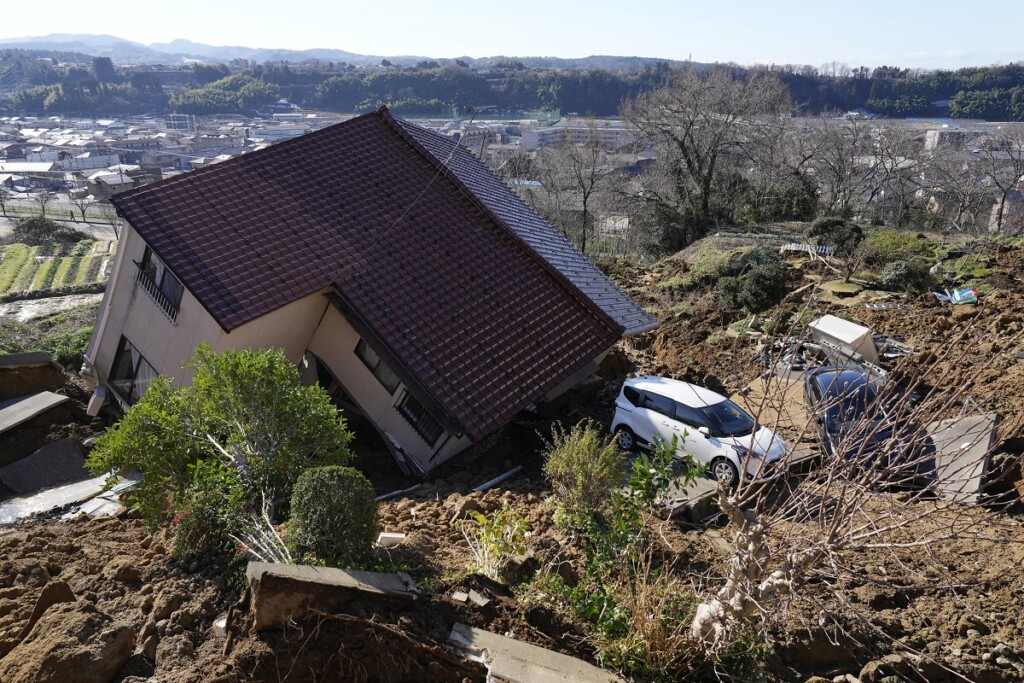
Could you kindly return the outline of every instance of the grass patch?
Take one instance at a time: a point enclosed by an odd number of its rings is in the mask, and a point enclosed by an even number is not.
[[[864,290],[863,286],[853,282],[846,282],[840,279],[823,283],[820,287],[823,291],[839,294],[855,295]]]

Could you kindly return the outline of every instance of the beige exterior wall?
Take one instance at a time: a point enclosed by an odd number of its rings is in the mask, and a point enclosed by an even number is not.
[[[388,436],[426,472],[472,444],[468,438],[442,435],[433,447],[429,446],[394,407],[407,389],[400,383],[393,395],[389,393],[354,353],[360,336],[333,305],[328,309],[308,346],[309,350],[327,365],[360,409],[377,427],[387,440]]]
[[[101,383],[105,382],[112,367],[120,339],[123,334],[158,372],[175,377],[180,384],[185,378],[180,365],[190,358],[195,347],[204,341],[214,344],[223,331],[187,289],[183,293],[176,320],[172,322],[142,288],[136,284],[136,262],[141,261],[146,244],[133,229],[126,225],[123,230],[109,285],[105,293],[98,322],[94,331],[87,355]]]

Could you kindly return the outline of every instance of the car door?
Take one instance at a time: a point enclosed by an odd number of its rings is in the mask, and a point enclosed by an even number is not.
[[[677,402],[675,406],[675,419],[686,430],[686,436],[682,447],[684,451],[692,455],[697,462],[708,464],[716,454],[720,452],[720,445],[714,443],[706,436],[700,433],[699,428],[707,426],[705,419],[697,410]]]
[[[646,390],[641,393],[642,399],[640,407],[633,412],[636,435],[645,442],[653,445],[658,439],[670,444],[673,436],[677,434],[681,437],[681,427],[673,418],[675,402],[664,396]],[[674,422],[678,429],[673,429]]]

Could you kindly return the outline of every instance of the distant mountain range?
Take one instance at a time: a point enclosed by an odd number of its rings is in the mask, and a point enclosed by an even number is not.
[[[44,36],[7,39],[0,39],[0,49],[10,48],[75,52],[95,56],[108,56],[117,64],[180,64],[188,60],[196,60],[206,63],[222,62],[235,58],[246,59],[257,63],[286,61],[293,62],[316,59],[354,64],[376,64],[385,58],[396,64],[412,64],[430,57],[402,55],[396,56],[358,54],[338,49],[320,49],[298,50],[255,48],[240,46],[215,46],[179,39],[166,43],[143,44],[108,35],[84,34],[51,34]],[[642,68],[649,64],[674,61],[651,58],[616,56],[592,56],[581,58],[523,57],[495,56],[477,59],[466,57],[458,58],[471,65],[484,66],[498,62],[511,60],[523,62],[524,66],[577,69],[596,68],[614,70]]]

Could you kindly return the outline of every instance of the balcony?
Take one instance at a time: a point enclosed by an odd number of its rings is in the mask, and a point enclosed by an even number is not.
[[[176,317],[178,312],[178,304],[170,299],[164,292],[151,274],[144,268],[143,264],[137,261],[133,261],[137,267],[136,280],[141,287],[172,323],[176,321]],[[164,278],[169,277],[169,274],[165,273]]]

